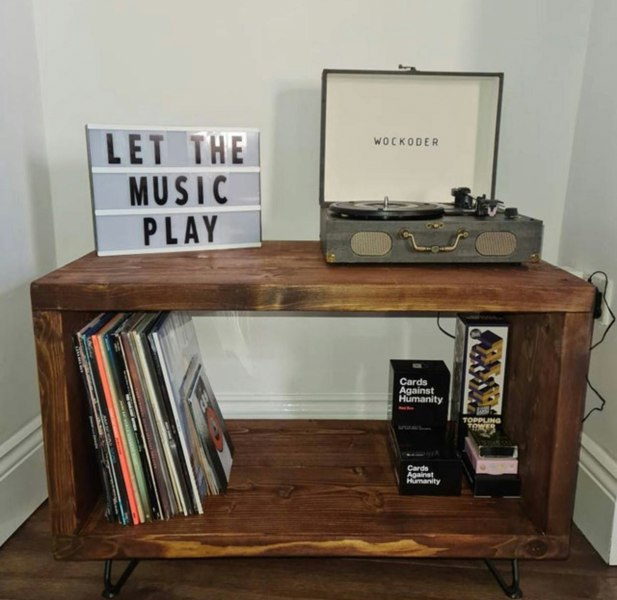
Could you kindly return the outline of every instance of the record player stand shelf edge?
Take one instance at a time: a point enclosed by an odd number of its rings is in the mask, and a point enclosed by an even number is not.
[[[592,323],[593,286],[545,262],[519,265],[326,265],[317,242],[265,242],[261,248],[159,255],[97,257],[93,252],[33,282],[31,291],[54,552],[57,559],[92,560],[238,556],[347,556],[446,557],[519,560],[565,558],[568,553]],[[511,324],[506,420],[508,434],[520,445],[521,499],[474,498],[465,485],[460,497],[401,496],[397,492],[387,447],[386,421],[348,420],[231,420],[228,425],[237,450],[228,494],[207,499],[205,515],[125,527],[105,521],[80,374],[73,353],[72,334],[102,310],[166,310],[206,311],[297,311],[307,313],[390,314],[404,318],[482,311],[506,314]],[[111,583],[111,563],[107,561],[105,573],[111,595],[117,591]],[[518,588],[518,564],[513,562],[513,578]]]

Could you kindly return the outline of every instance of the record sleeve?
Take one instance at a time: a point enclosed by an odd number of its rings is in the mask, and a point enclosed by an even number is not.
[[[106,500],[106,518],[111,521],[117,521],[123,524],[127,524],[131,521],[126,507],[128,506],[117,455],[100,384],[92,364],[92,359],[89,349],[89,336],[105,324],[112,317],[114,313],[102,313],[75,334],[74,341],[78,364],[87,395],[90,422],[96,454],[99,461],[101,474]]]
[[[134,329],[144,318],[144,313],[136,313],[138,320],[121,332],[120,339],[129,374],[129,382],[136,405],[141,417],[149,461],[158,495],[161,511],[161,518],[168,519],[178,513],[172,481],[170,476],[160,433],[156,420],[154,408],[152,404],[157,399],[151,399],[146,384],[138,349],[134,339]]]
[[[180,453],[180,444],[177,431],[164,384],[157,355],[151,345],[148,335],[153,324],[159,318],[161,313],[148,313],[135,329],[134,340],[137,348],[145,384],[154,412],[170,476],[173,486],[173,493],[177,510],[185,516],[194,512],[189,488],[187,468]]]
[[[215,486],[218,491],[225,491],[230,475],[233,458],[233,447],[222,415],[212,389],[202,365],[196,356],[191,362],[182,385],[182,396],[185,400],[202,448],[207,457],[215,478]]]
[[[184,329],[185,321],[179,317],[180,313],[162,313],[153,325],[148,335],[153,355],[158,362],[160,368],[161,386],[166,392],[178,436],[180,453],[186,467],[187,480],[192,503],[196,512],[203,515],[203,501],[207,494],[207,478],[197,452],[198,448],[190,442],[194,439],[190,434],[190,419],[180,394],[180,386],[191,358],[195,353],[191,339],[187,337]]]
[[[132,382],[128,363],[129,357],[122,342],[122,336],[126,331],[131,329],[141,317],[141,313],[131,313],[118,329],[109,334],[110,347],[112,360],[115,365],[116,373],[119,389],[125,400],[136,441],[146,486],[147,498],[149,502],[150,518],[154,520],[162,518],[162,508],[155,477],[151,454],[151,447],[148,443],[148,435],[146,431],[146,413],[141,410],[137,402],[135,391],[135,387]]]
[[[102,336],[124,318],[124,314],[117,314],[96,333],[90,336],[94,360],[101,384],[104,399],[109,415],[115,443],[121,467],[122,476],[127,494],[132,524],[139,524],[143,519],[143,513],[138,496],[137,487],[125,431],[116,397],[114,393],[112,382],[108,367],[105,347]]]
[[[193,470],[195,488],[198,483],[200,496],[207,492],[209,475],[208,469],[204,469],[201,454],[205,454],[207,461],[215,476],[215,490],[223,491],[226,487],[231,467],[233,448],[224,424],[224,420],[206,376],[200,349],[192,319],[187,312],[175,311],[162,315],[153,328],[152,335],[165,368],[166,382],[178,428],[182,435],[183,447],[188,464]],[[202,442],[196,446],[195,440]]]

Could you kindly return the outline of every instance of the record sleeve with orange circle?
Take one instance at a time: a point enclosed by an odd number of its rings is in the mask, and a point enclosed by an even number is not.
[[[224,448],[224,444],[223,431],[220,423],[218,417],[212,407],[207,407],[206,414],[207,422],[210,436],[218,452],[222,452]]]

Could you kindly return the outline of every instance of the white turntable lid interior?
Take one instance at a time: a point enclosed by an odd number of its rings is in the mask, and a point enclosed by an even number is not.
[[[465,186],[471,188],[473,195],[491,195],[498,110],[499,78],[493,75],[417,75],[330,72],[327,76],[323,195],[324,202],[340,202],[381,200],[387,195],[391,201],[452,202],[451,188]]]

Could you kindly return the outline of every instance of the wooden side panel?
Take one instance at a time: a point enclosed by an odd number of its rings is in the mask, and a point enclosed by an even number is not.
[[[570,529],[585,389],[585,375],[588,367],[591,324],[591,316],[587,313],[573,313],[565,314],[547,313],[541,314],[511,316],[512,329],[509,349],[508,386],[505,413],[506,430],[520,446],[519,461],[524,504],[529,517],[543,531],[551,535],[568,536]]]
[[[561,367],[559,379],[556,383],[558,399],[557,409],[554,420],[553,441],[553,458],[547,491],[547,503],[550,508],[547,517],[547,530],[552,532],[569,533],[574,506],[574,501],[586,389],[586,376],[588,372],[593,321],[589,313],[570,313],[564,315],[560,362]]]
[[[559,314],[510,315],[511,328],[508,353],[507,379],[508,383],[505,405],[504,421],[507,432],[519,444],[519,470],[522,480],[522,496],[529,516],[542,531],[546,531],[548,509],[547,492],[551,467],[554,418],[556,413],[557,395],[556,383],[559,377],[560,333],[563,323],[563,315]]]
[[[71,337],[94,314],[48,311],[34,311],[33,316],[40,395],[52,530],[56,534],[75,534],[91,512],[100,494],[98,469],[94,460],[84,393]]]

